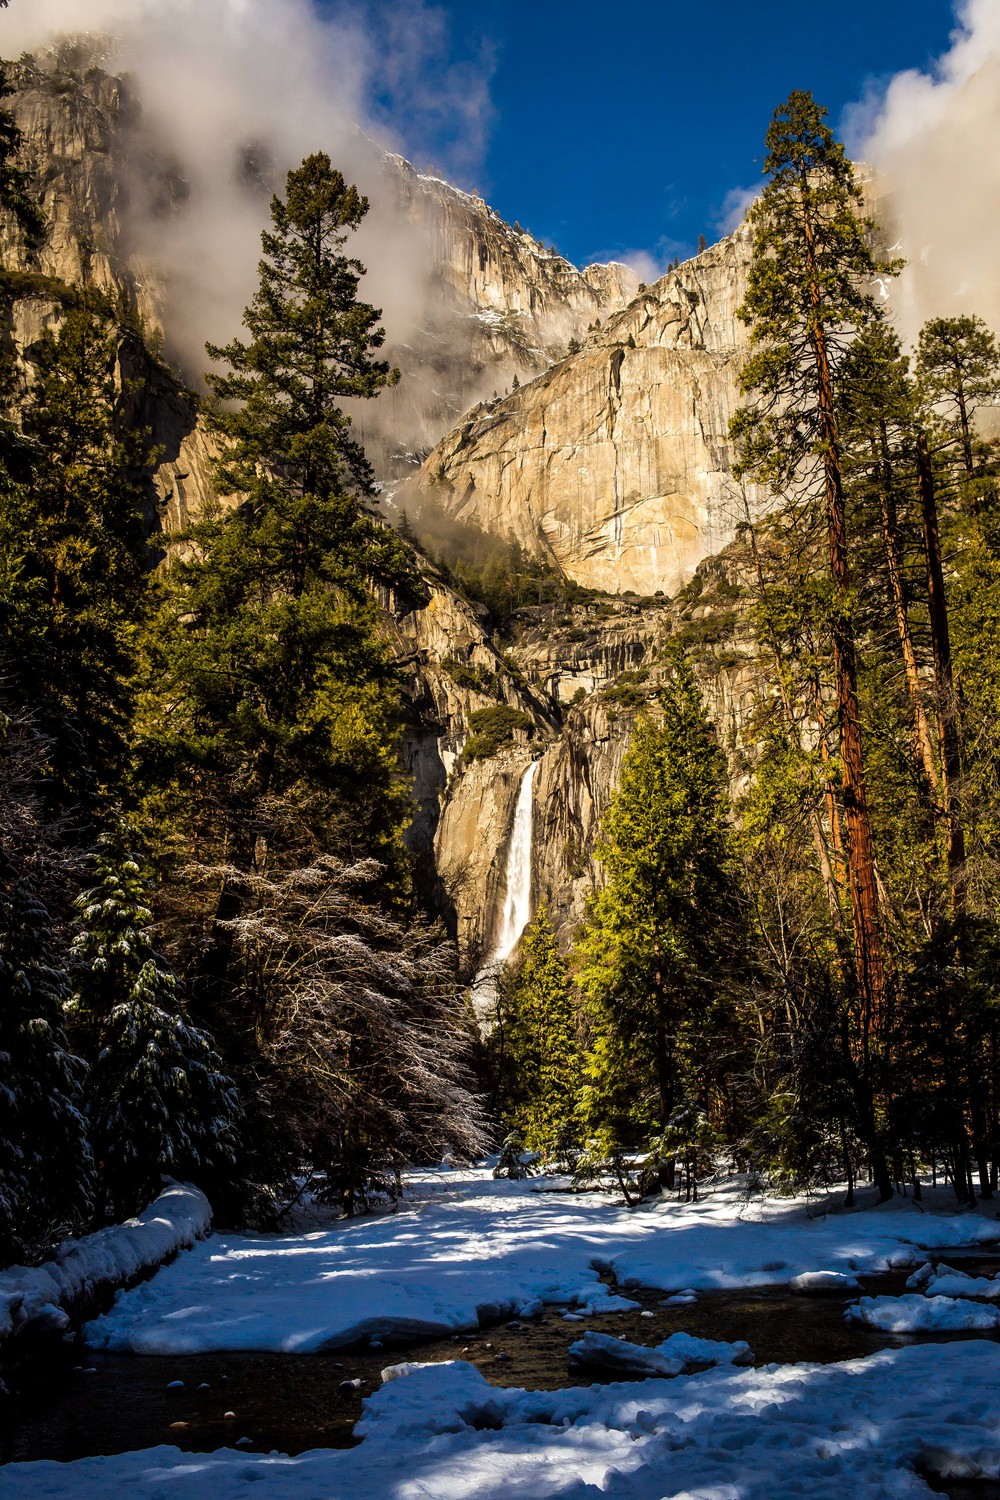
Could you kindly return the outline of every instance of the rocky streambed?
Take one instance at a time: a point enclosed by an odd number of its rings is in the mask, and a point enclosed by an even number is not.
[[[572,1372],[569,1349],[589,1329],[652,1347],[676,1332],[750,1344],[756,1364],[840,1361],[911,1343],[1000,1336],[991,1334],[895,1334],[844,1321],[844,1295],[804,1295],[782,1287],[701,1294],[693,1302],[668,1304],[661,1290],[627,1287],[627,1295],[641,1305],[634,1310],[590,1315],[548,1306],[538,1318],[510,1321],[471,1333],[414,1342],[358,1346],[326,1354],[224,1353],[166,1356],[93,1353],[78,1340],[63,1346],[55,1358],[28,1360],[7,1373],[7,1394],[0,1399],[0,1462],[47,1458],[65,1461],[168,1444],[196,1452],[236,1447],[258,1452],[300,1453],[316,1447],[350,1447],[363,1400],[379,1386],[383,1369],[397,1361],[437,1362],[460,1359],[470,1362],[494,1385],[543,1390],[594,1382],[598,1372]],[[996,1274],[1000,1258],[955,1250],[931,1257],[974,1274]],[[907,1270],[858,1277],[867,1295],[898,1295],[904,1291]],[[957,1486],[945,1491],[954,1497],[1000,1498],[1000,1484],[976,1480],[973,1488]]]

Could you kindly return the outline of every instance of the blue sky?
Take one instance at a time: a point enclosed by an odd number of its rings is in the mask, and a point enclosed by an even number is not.
[[[753,185],[759,179],[763,134],[774,107],[795,87],[811,89],[838,125],[844,109],[899,70],[924,67],[946,50],[955,21],[950,0],[711,0],[576,0],[439,0],[427,25],[426,92],[468,93],[469,107],[416,110],[388,87],[381,104],[421,168],[431,161],[477,187],[508,221],[516,219],[577,263],[646,251],[659,262],[694,249],[699,233],[716,238],[725,215],[727,193]],[[367,7],[377,35],[380,12],[398,11],[400,0],[370,0]]]

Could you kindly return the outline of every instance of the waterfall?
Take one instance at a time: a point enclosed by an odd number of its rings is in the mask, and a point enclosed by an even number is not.
[[[532,789],[539,762],[533,761],[525,772],[519,791],[508,850],[506,872],[506,894],[499,933],[487,968],[503,964],[513,952],[530,918],[532,835]]]

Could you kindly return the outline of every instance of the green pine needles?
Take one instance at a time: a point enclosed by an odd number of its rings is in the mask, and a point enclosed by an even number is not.
[[[606,882],[592,900],[580,949],[579,982],[587,1003],[591,1032],[583,1110],[589,1129],[606,1128],[621,1139],[637,1142],[650,1132],[663,1130],[697,1082],[692,1058],[711,1036],[713,1012],[721,1005],[735,938],[735,911],[730,871],[726,761],[706,717],[698,687],[685,657],[675,652],[656,710],[638,717],[616,795],[603,824],[598,852]]]
[[[211,1039],[184,1017],[177,978],[153,947],[144,884],[127,827],[100,840],[96,863],[96,884],[77,899],[83,926],[73,945],[78,987],[69,1012],[93,1062],[85,1091],[91,1146],[99,1164],[103,1214],[111,1218],[133,1215],[157,1192],[163,1174],[210,1183],[235,1163],[239,1106],[233,1083],[225,1076]]]
[[[500,1026],[502,1034],[503,1098],[504,1116],[527,1148],[549,1157],[563,1155],[575,1143],[578,1132],[575,1116],[580,1070],[580,1050],[576,1010],[570,990],[568,966],[557,945],[546,906],[542,902],[520,940],[516,967],[503,986],[500,998]]]

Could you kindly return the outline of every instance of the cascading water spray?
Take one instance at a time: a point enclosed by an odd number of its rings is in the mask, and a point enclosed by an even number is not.
[[[533,783],[538,764],[534,760],[525,773],[519,790],[508,851],[506,874],[506,892],[501,925],[488,967],[501,964],[509,958],[530,918],[532,843],[532,805]]]
[[[493,1025],[493,1009],[497,998],[497,975],[499,968],[512,954],[531,915],[531,892],[533,784],[538,762],[532,762],[522,778],[515,809],[507,856],[505,897],[499,932],[489,957],[476,976],[472,988],[473,1004],[485,1034]]]

